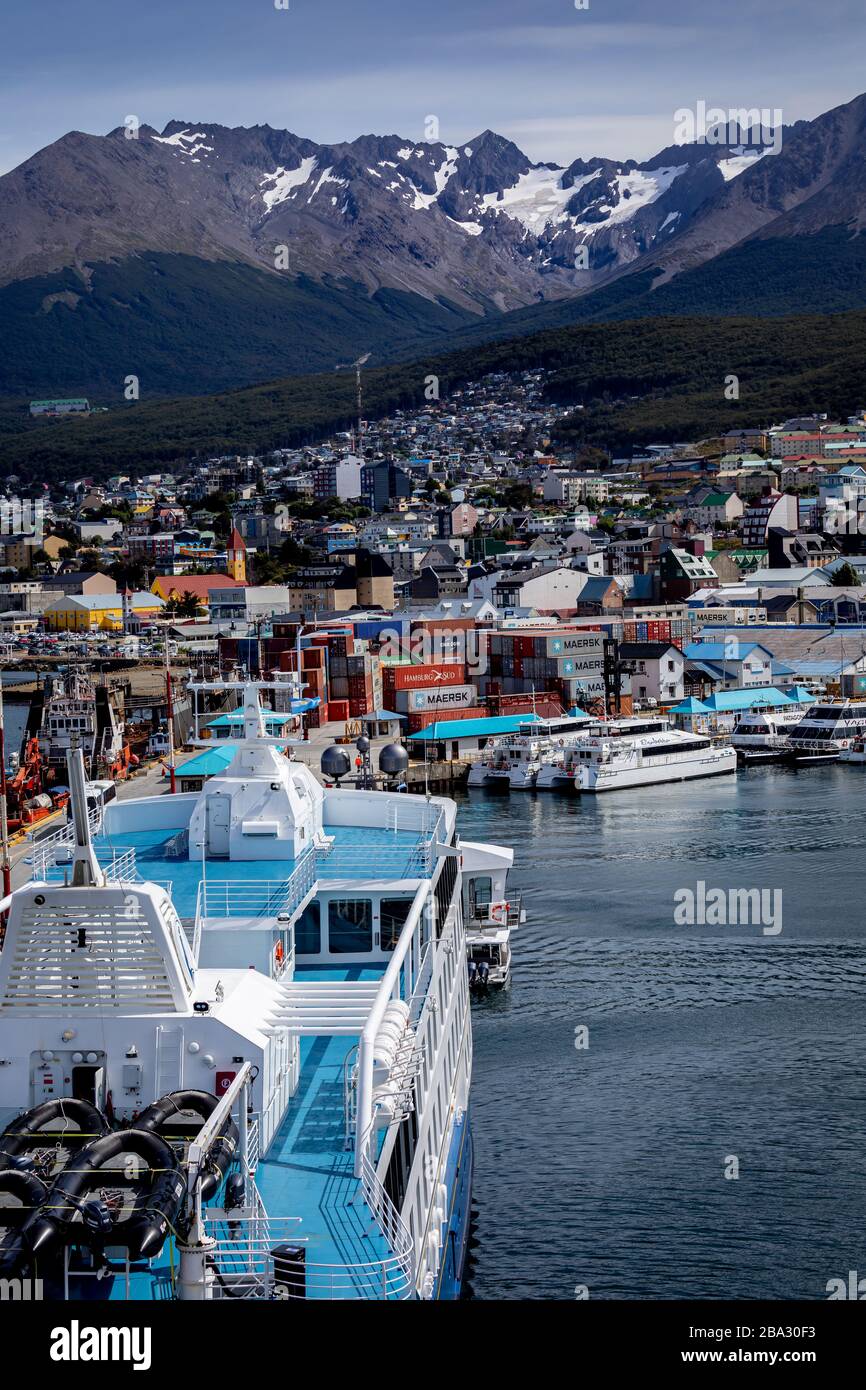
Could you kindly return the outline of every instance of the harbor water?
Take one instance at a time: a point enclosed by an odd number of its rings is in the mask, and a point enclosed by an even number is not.
[[[514,846],[516,860],[508,888],[524,893],[528,921],[515,937],[511,988],[474,1003],[473,1119],[476,1141],[475,1220],[468,1295],[481,1298],[826,1299],[828,1281],[866,1270],[866,934],[863,906],[866,767],[827,765],[801,770],[770,766],[705,781],[581,798],[547,793],[461,794],[460,835]],[[699,907],[682,926],[689,890],[699,902],[712,890],[763,889],[766,912],[758,922],[704,925]],[[736,916],[726,891],[720,923]]]

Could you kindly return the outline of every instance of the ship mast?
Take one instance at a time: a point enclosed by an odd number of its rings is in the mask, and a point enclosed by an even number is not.
[[[169,749],[168,766],[171,794],[176,793],[176,779],[173,716],[173,700],[172,679],[170,667],[170,655],[169,630],[166,626],[165,633],[165,674],[168,745]]]
[[[70,802],[74,840],[72,868],[72,887],[100,887],[105,885],[105,878],[100,868],[92,842],[86,794],[84,760],[81,748],[73,748],[67,754],[67,772],[70,791]]]

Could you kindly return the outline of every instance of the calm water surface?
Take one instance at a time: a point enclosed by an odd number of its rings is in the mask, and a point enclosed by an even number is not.
[[[823,1298],[828,1280],[866,1269],[866,936],[863,907],[866,768],[830,766],[801,771],[770,767],[697,783],[581,798],[545,793],[465,793],[460,800],[460,834],[514,846],[516,861],[509,887],[524,894],[529,922],[516,936],[512,988],[473,1005],[476,1236],[469,1291],[478,1298],[573,1298],[580,1284],[595,1298]],[[676,926],[674,894],[702,879],[708,887],[782,889],[783,930],[777,938],[763,935],[760,926]],[[575,1050],[575,1028],[589,1027],[589,1049]],[[731,1155],[739,1161],[739,1179],[723,1176]]]

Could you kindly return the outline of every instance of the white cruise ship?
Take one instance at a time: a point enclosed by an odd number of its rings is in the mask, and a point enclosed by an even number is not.
[[[820,699],[790,731],[787,749],[787,759],[797,764],[833,761],[866,735],[866,700],[848,699]]]
[[[578,770],[574,785],[580,793],[594,793],[691,779],[734,772],[737,764],[736,753],[730,745],[717,745],[708,737],[670,729],[662,732],[614,738],[604,734],[592,736],[581,745],[578,752]]]
[[[475,916],[510,910],[505,884],[513,852],[459,841],[452,800],[323,787],[265,731],[258,693],[264,684],[243,686],[244,720],[231,765],[198,792],[99,802],[88,815],[81,752],[69,754],[72,824],[33,847],[32,880],[0,903],[8,918],[0,972],[0,1277],[39,1277],[49,1299],[452,1299],[460,1292],[468,1240],[473,1154],[469,1112],[472,1042],[464,901]]]

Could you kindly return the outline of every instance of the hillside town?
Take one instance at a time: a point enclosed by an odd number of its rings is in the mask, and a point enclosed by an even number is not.
[[[185,674],[279,676],[302,689],[305,729],[348,739],[366,730],[405,738],[411,756],[447,763],[483,747],[489,732],[514,730],[527,714],[549,718],[577,709],[598,718],[663,711],[681,728],[714,736],[730,731],[732,711],[786,701],[792,692],[850,696],[866,690],[866,418],[802,417],[704,442],[648,446],[627,460],[561,441],[556,429],[565,411],[546,402],[543,372],[485,378],[415,412],[398,412],[317,444],[261,457],[220,457],[145,476],[79,480],[36,492],[13,477],[0,504],[0,622],[6,687],[69,679],[77,665],[95,666],[128,686],[120,724],[145,722],[138,754],[168,749],[161,667],[176,671],[171,747],[181,747],[190,731],[179,719]],[[20,768],[33,721],[26,719],[5,744],[9,771]],[[102,772],[116,771],[122,745],[110,742]],[[146,695],[132,693],[148,667],[155,674]]]

